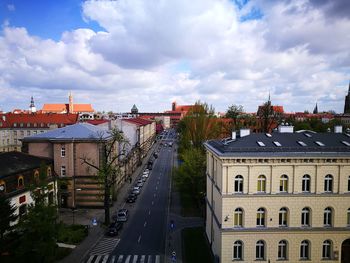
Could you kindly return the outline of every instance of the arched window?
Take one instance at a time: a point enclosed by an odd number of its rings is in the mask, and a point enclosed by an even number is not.
[[[238,175],[235,177],[234,188],[234,192],[237,193],[242,193],[243,191],[243,177],[242,175]]]
[[[264,193],[266,192],[266,177],[263,175],[259,175],[258,177],[257,192]]]
[[[310,176],[306,174],[306,175],[303,176],[302,181],[302,192],[310,192]]]
[[[327,192],[332,192],[333,190],[333,176],[329,174],[327,175],[326,175],[324,183],[324,191]]]
[[[281,260],[286,260],[288,255],[287,256],[288,250],[288,244],[286,240],[283,240],[279,242],[278,247],[278,259]]]
[[[256,260],[265,260],[265,242],[263,240],[259,240],[258,242],[257,240],[256,247]]]
[[[47,170],[47,176],[50,177],[52,176],[52,172],[51,167],[48,167]]]
[[[0,181],[0,193],[5,193],[6,191],[6,185],[5,181],[1,180]]]
[[[265,227],[265,215],[266,217],[265,209],[263,208],[259,208],[257,211],[257,227]]]
[[[332,244],[331,240],[326,240],[323,242],[322,251],[322,258],[325,259],[331,259],[332,248]]]
[[[243,225],[243,209],[241,208],[237,208],[236,210],[235,208],[234,215],[234,227],[242,227]]]
[[[24,187],[24,180],[23,176],[19,176],[18,179],[18,188],[20,188]]]
[[[307,207],[306,207],[302,209],[301,218],[301,226],[306,227],[310,226],[310,209]]]
[[[279,225],[280,227],[284,227],[288,226],[288,209],[284,207],[279,210]]]
[[[288,192],[288,176],[286,175],[282,175],[280,178],[280,192]]]
[[[347,226],[350,226],[350,208],[348,208],[347,213]]]
[[[233,260],[242,260],[243,258],[243,245],[242,241],[236,241],[234,242],[233,251]]]
[[[325,227],[329,227],[332,226],[332,209],[331,207],[327,207],[326,209],[325,207],[324,214],[324,225]]]
[[[310,244],[308,240],[304,240],[301,242],[300,251],[300,259],[303,260],[309,260],[310,258]]]

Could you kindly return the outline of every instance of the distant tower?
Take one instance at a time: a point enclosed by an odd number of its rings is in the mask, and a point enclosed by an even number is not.
[[[138,114],[138,109],[135,104],[134,104],[131,110],[131,114]]]
[[[313,114],[318,114],[318,106],[316,101],[315,109],[314,107]]]
[[[34,104],[34,100],[32,95],[31,100],[31,102],[29,108],[29,110],[32,112],[30,113],[35,113],[36,112],[36,108]]]
[[[68,109],[68,113],[74,113],[74,109],[73,98],[71,91],[69,94],[69,102]]]
[[[176,109],[176,105],[177,107],[176,102],[175,100],[172,104],[172,111],[175,111]]]
[[[344,110],[344,114],[349,113],[350,113],[350,83],[349,81],[348,95],[346,95],[345,100]]]

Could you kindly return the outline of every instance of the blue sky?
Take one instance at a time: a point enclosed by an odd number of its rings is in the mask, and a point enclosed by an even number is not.
[[[224,112],[231,104],[241,104],[247,112],[254,112],[267,98],[270,91],[274,105],[282,105],[287,112],[312,110],[317,100],[320,110],[342,111],[350,77],[350,54],[348,46],[350,42],[350,1],[344,0],[333,1],[301,0],[262,1],[234,0],[181,0],[173,1],[147,0],[85,0],[0,0],[0,94],[0,109],[10,111],[15,108],[28,108],[30,97],[34,96],[38,109],[46,102],[67,102],[67,94],[72,91],[76,102],[92,103],[97,110],[129,111],[134,103],[142,111],[163,111],[169,109],[173,100],[181,104],[191,104],[198,100],[212,104],[217,111]]]

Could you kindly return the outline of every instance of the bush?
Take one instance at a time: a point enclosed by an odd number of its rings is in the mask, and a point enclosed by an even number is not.
[[[86,227],[83,225],[70,225],[60,224],[58,234],[58,242],[60,242],[70,244],[78,244],[84,240],[88,233],[87,234]]]

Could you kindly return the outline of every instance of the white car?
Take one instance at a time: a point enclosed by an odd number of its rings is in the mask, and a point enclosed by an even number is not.
[[[136,186],[135,185],[132,189],[132,193],[137,194],[137,195],[140,194],[140,187]]]
[[[145,171],[142,175],[142,177],[147,178],[149,177],[149,173],[145,173]]]

